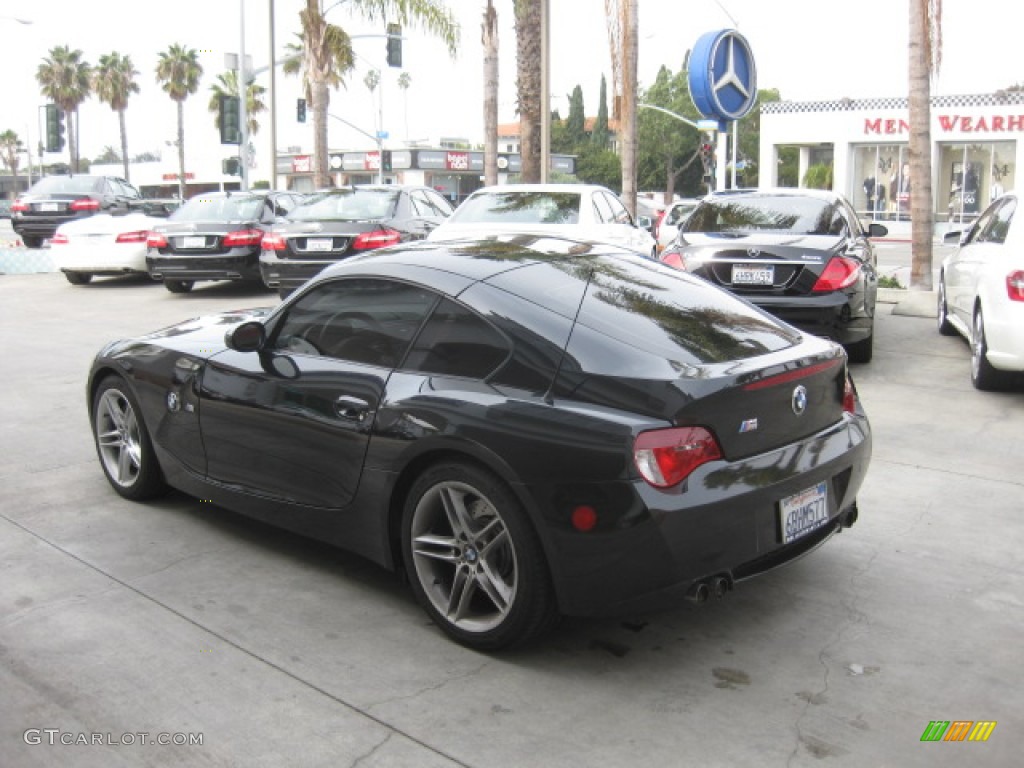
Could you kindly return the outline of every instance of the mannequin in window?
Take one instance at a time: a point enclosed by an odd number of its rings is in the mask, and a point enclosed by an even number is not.
[[[910,168],[909,163],[904,163],[900,173],[897,178],[898,188],[898,207],[900,219],[909,218],[911,185],[910,172]]]
[[[865,179],[863,183],[863,188],[866,198],[865,206],[869,212],[874,213],[876,202],[876,186],[880,187],[880,185],[876,185],[876,179],[872,176]]]
[[[965,213],[976,213],[980,210],[979,177],[976,168],[972,163],[967,163],[965,168],[963,184],[963,209]]]

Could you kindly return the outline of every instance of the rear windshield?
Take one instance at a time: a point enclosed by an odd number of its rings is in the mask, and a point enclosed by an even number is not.
[[[221,221],[225,222],[244,221],[255,221],[261,218],[266,198],[259,196],[211,196],[199,195],[189,200],[171,215],[170,219],[177,222],[186,221]]]
[[[287,216],[288,220],[353,221],[381,220],[392,217],[400,194],[397,190],[357,189],[353,190],[334,190],[317,195],[305,201],[290,212]]]
[[[754,231],[765,231],[796,234],[827,235],[835,216],[834,206],[828,201],[810,197],[779,195],[760,195],[751,197],[736,197],[728,196],[703,201],[687,220],[683,228],[685,232],[716,233],[744,233]]]
[[[581,194],[570,192],[508,191],[473,195],[464,202],[448,220],[454,223],[477,223],[574,224],[578,223]]]
[[[88,194],[99,190],[102,178],[87,176],[65,176],[57,175],[46,177],[36,182],[31,191],[35,193],[52,194]]]
[[[602,259],[593,262],[595,269],[579,314],[580,323],[633,349],[646,351],[674,364],[704,364],[750,358],[790,347],[799,340],[799,335],[760,310],[701,280],[646,260]],[[595,372],[621,374],[622,361],[605,360]]]

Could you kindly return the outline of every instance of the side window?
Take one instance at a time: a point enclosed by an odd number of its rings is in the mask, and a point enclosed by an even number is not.
[[[127,182],[123,180],[119,180],[119,184],[121,187],[124,195],[130,199],[141,199],[141,196],[137,189]]]
[[[486,377],[508,358],[510,345],[503,335],[486,321],[468,309],[445,298],[437,307],[422,331],[416,339],[403,368],[420,372],[482,379]]]
[[[606,193],[601,193],[601,197],[605,198],[607,203],[611,210],[615,222],[621,224],[631,225],[633,222],[627,210],[620,200]]]
[[[1016,200],[1008,197],[995,211],[986,230],[983,235],[985,241],[998,244],[1004,243],[1011,223],[1013,218],[1016,206]]]
[[[441,218],[447,218],[453,212],[453,208],[449,202],[441,195],[429,190],[424,190],[424,195]]]
[[[315,355],[381,367],[394,368],[400,362],[414,336],[438,298],[434,293],[418,287],[392,280],[368,278],[354,278],[337,280],[320,285],[295,302],[275,331],[271,343],[272,348],[297,354]]]
[[[418,191],[413,191],[409,193],[409,197],[412,210],[415,216],[420,217],[434,217],[434,212],[428,202],[422,194]]]
[[[593,202],[595,213],[595,218],[598,223],[614,223],[614,216],[603,192],[593,195]]]
[[[997,209],[1001,204],[995,203],[983,212],[970,231],[967,242],[972,243],[976,243],[987,242],[987,234],[994,218]]]

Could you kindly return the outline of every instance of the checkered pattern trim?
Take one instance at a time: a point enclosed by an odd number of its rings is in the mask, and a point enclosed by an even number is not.
[[[764,114],[777,114],[819,112],[883,110],[907,110],[909,106],[907,97],[892,97],[890,98],[855,99],[844,98],[836,100],[803,102],[785,101],[763,103],[760,110]],[[1024,91],[1000,91],[989,94],[938,96],[932,98],[930,104],[935,108],[998,106],[1024,104]]]

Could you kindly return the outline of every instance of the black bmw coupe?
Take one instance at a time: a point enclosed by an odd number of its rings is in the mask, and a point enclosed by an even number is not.
[[[724,595],[735,583],[806,553],[857,519],[857,494],[869,464],[872,436],[838,344],[798,331],[705,281],[611,246],[528,234],[476,240],[409,243],[351,258],[327,268],[275,309],[220,314],[105,346],[92,364],[87,386],[89,414],[101,466],[115,492],[136,501],[172,487],[231,509],[360,553],[387,568],[405,568],[419,603],[445,632],[460,643],[490,651],[534,638],[564,615],[620,614]]]

